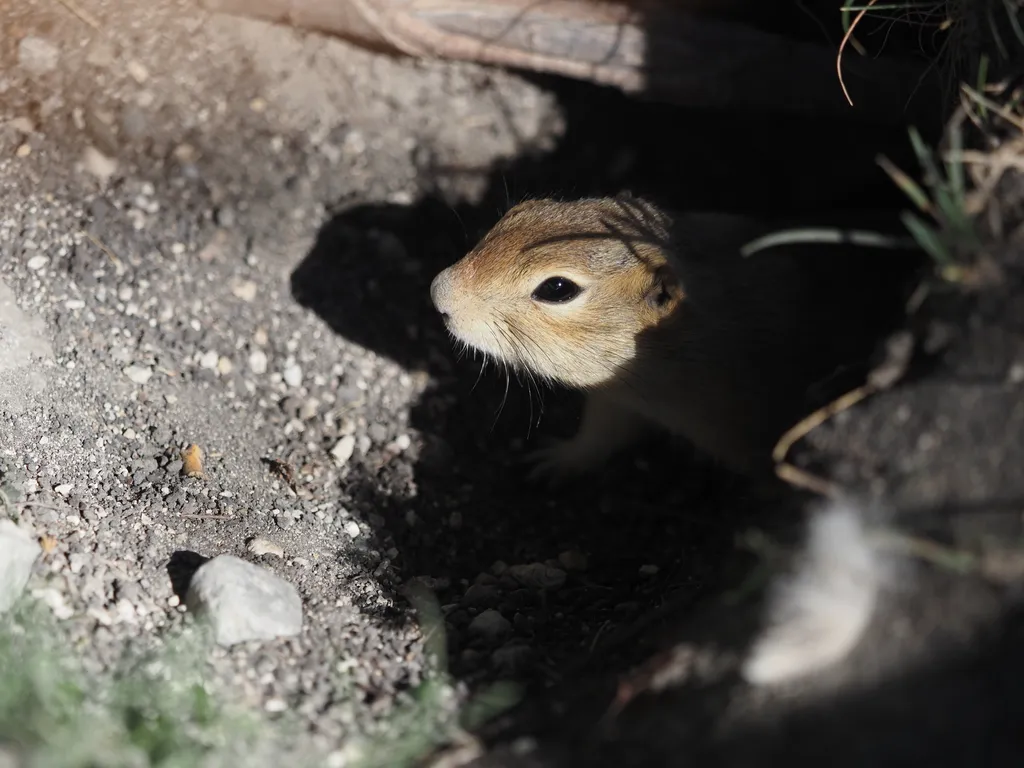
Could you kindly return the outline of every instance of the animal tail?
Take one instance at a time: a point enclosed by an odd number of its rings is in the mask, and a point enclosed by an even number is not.
[[[868,537],[862,512],[848,500],[829,503],[811,517],[804,549],[795,571],[777,581],[768,599],[767,621],[742,668],[742,674],[749,683],[756,685],[780,684],[822,670],[840,661],[856,646],[870,621],[887,575],[886,565]]]

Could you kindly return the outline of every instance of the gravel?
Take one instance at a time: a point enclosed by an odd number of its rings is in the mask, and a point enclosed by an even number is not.
[[[406,527],[381,514],[387,503],[416,498],[415,465],[426,439],[409,416],[432,377],[381,349],[341,335],[294,298],[290,280],[338,206],[408,204],[438,186],[425,175],[423,162],[485,168],[518,152],[522,142],[549,146],[559,127],[555,99],[523,79],[470,67],[383,59],[335,40],[208,13],[187,0],[134,3],[110,0],[87,4],[96,29],[57,2],[26,0],[0,10],[0,302],[0,486],[26,525],[53,542],[27,584],[90,669],[111,671],[126,648],[141,654],[188,621],[183,585],[197,558],[214,557],[192,584],[225,641],[290,634],[215,650],[203,661],[211,685],[233,701],[271,715],[284,701],[311,745],[324,753],[379,726],[428,673],[423,634],[412,608],[397,596],[403,581],[424,574],[395,539]],[[363,259],[409,269],[414,260],[401,240],[377,226]],[[487,185],[484,171],[439,182],[452,201],[477,197]],[[3,598],[7,602],[25,574],[23,559],[4,559]],[[268,577],[283,608],[247,603]],[[180,452],[192,444],[201,448],[202,473],[189,477]],[[519,104],[511,119],[498,94]],[[235,578],[220,592],[220,567]],[[479,136],[467,147],[466,124]],[[436,501],[418,510],[429,517]]]

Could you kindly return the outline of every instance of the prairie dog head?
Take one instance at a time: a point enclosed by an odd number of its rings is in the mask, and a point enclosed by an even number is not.
[[[668,218],[648,203],[627,196],[566,202],[545,199],[524,202],[512,208],[468,255],[436,276],[431,285],[431,299],[455,339],[517,369],[576,388],[593,387],[614,379],[618,371],[637,355],[636,335],[670,315],[684,295],[668,261]]]

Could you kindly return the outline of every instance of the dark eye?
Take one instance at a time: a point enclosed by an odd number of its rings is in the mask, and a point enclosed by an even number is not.
[[[551,277],[542,282],[534,291],[532,295],[535,300],[550,303],[562,303],[570,301],[579,295],[582,289],[569,279],[561,277]]]

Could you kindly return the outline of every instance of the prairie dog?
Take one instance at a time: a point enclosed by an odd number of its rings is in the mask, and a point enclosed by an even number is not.
[[[674,220],[649,202],[627,196],[564,202],[547,199],[526,201],[510,209],[469,254],[434,277],[430,291],[433,303],[454,339],[531,376],[584,391],[587,396],[580,429],[573,437],[535,452],[532,476],[554,479],[595,469],[619,450],[656,426],[676,433],[739,473],[756,476],[771,470],[770,453],[779,436],[805,414],[808,389],[850,355],[864,354],[865,298],[861,293],[844,302],[780,246],[744,259],[741,246],[776,228],[742,216],[710,213],[687,214]],[[811,257],[834,266],[838,251],[850,246],[832,245]],[[833,280],[849,281],[858,273],[857,267],[833,274]],[[884,300],[876,284],[871,307]]]

